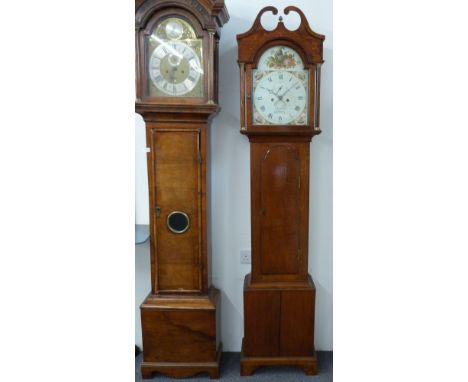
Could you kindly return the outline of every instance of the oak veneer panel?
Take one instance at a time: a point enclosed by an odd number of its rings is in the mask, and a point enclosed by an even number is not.
[[[148,310],[142,309],[143,356],[145,362],[208,362],[216,359],[216,334],[215,311],[179,310]]]
[[[219,291],[211,286],[209,263],[210,259],[209,202],[209,128],[211,119],[219,110],[217,103],[218,74],[216,66],[221,26],[228,21],[229,16],[223,0],[136,0],[135,22],[136,62],[136,111],[141,114],[146,124],[146,142],[150,149],[147,158],[150,208],[151,293],[141,307],[143,338],[143,359],[141,370],[143,378],[151,378],[155,372],[178,378],[187,377],[206,371],[211,378],[219,378],[219,366],[222,346],[219,340]],[[168,17],[181,17],[191,24],[203,45],[203,97],[194,98],[181,96],[153,97],[148,95],[148,72],[149,52],[147,48],[147,40],[156,26]],[[190,228],[180,235],[172,232],[167,227],[167,215],[174,211],[182,211],[190,217]]]
[[[281,312],[280,335],[280,355],[289,357],[296,356],[311,356],[314,351],[314,318],[315,290],[307,290],[303,291],[281,291]]]
[[[154,186],[155,202],[157,206],[161,206],[160,216],[156,218],[156,246],[158,261],[159,288],[161,291],[168,290],[200,290],[200,270],[199,213],[200,197],[199,190],[200,184],[199,141],[200,137],[197,131],[174,130],[154,130],[152,134],[152,147],[155,173]],[[173,211],[182,211],[188,214],[190,219],[190,227],[184,234],[175,234],[167,228],[167,215]]]
[[[265,144],[260,146],[265,151],[260,166],[260,188],[259,192],[261,196],[260,209],[260,254],[263,274],[290,274],[298,272],[300,221],[299,195],[300,179],[300,162],[298,150],[295,146],[286,144]]]
[[[246,356],[274,356],[279,355],[279,338],[280,310],[281,296],[279,292],[273,291],[250,291],[246,290],[244,293],[244,316],[251,318],[244,321],[244,346],[243,351]]]

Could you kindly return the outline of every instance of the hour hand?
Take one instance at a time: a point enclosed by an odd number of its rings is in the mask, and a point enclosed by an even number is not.
[[[177,67],[175,66],[173,67],[171,67],[171,71],[169,75],[171,81],[174,82],[175,82],[176,78]]]
[[[279,92],[282,90],[283,86],[282,84],[274,94],[280,98],[279,96]]]
[[[274,93],[271,89],[266,88],[262,86],[260,86],[260,88],[265,90],[269,92],[271,94],[277,97],[278,97],[278,95]]]

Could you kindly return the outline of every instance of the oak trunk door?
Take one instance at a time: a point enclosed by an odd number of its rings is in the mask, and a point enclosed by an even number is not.
[[[202,278],[201,271],[200,218],[201,192],[200,145],[200,134],[198,130],[153,130],[152,139],[152,144],[154,176],[155,213],[157,273],[157,289],[161,291],[200,291]]]
[[[300,225],[299,191],[300,185],[300,161],[297,147],[286,145],[270,145],[266,147],[264,155],[261,161],[260,172],[260,193],[261,197],[260,216],[260,247],[261,269],[263,275],[286,274],[295,274],[299,271]]]

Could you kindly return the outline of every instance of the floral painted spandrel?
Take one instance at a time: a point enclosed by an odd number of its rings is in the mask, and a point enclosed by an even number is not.
[[[284,48],[280,47],[270,55],[267,59],[266,64],[269,68],[274,69],[289,69],[293,68],[298,64],[295,58],[293,52],[286,52]]]

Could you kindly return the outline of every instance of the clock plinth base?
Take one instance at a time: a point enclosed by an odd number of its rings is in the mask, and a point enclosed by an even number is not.
[[[240,376],[251,376],[257,368],[268,366],[296,366],[303,369],[304,373],[307,375],[317,375],[317,359],[315,351],[313,351],[312,355],[307,357],[300,357],[296,356],[290,357],[282,356],[260,357],[249,357],[244,355],[244,343],[242,347],[240,363]]]
[[[283,365],[298,366],[304,369],[306,375],[315,375],[317,370],[317,360],[314,348],[315,287],[310,275],[305,281],[297,282],[277,282],[263,283],[251,282],[250,274],[245,277],[244,288],[244,338],[242,343],[241,364],[241,375],[251,375],[255,369],[261,366]]]
[[[141,305],[141,312],[143,343],[143,361],[141,365],[142,378],[151,378],[154,372],[177,378],[183,378],[206,372],[212,379],[219,378],[219,368],[222,346],[219,340],[220,293],[218,289],[211,287],[206,295],[191,294],[187,295],[150,294]]]
[[[210,379],[219,379],[220,373],[219,369],[222,350],[222,345],[220,344],[217,353],[217,358],[215,362],[174,363],[168,362],[142,362],[141,367],[142,379],[148,379],[153,377],[156,372],[172,378],[187,378],[202,373],[207,373]]]

